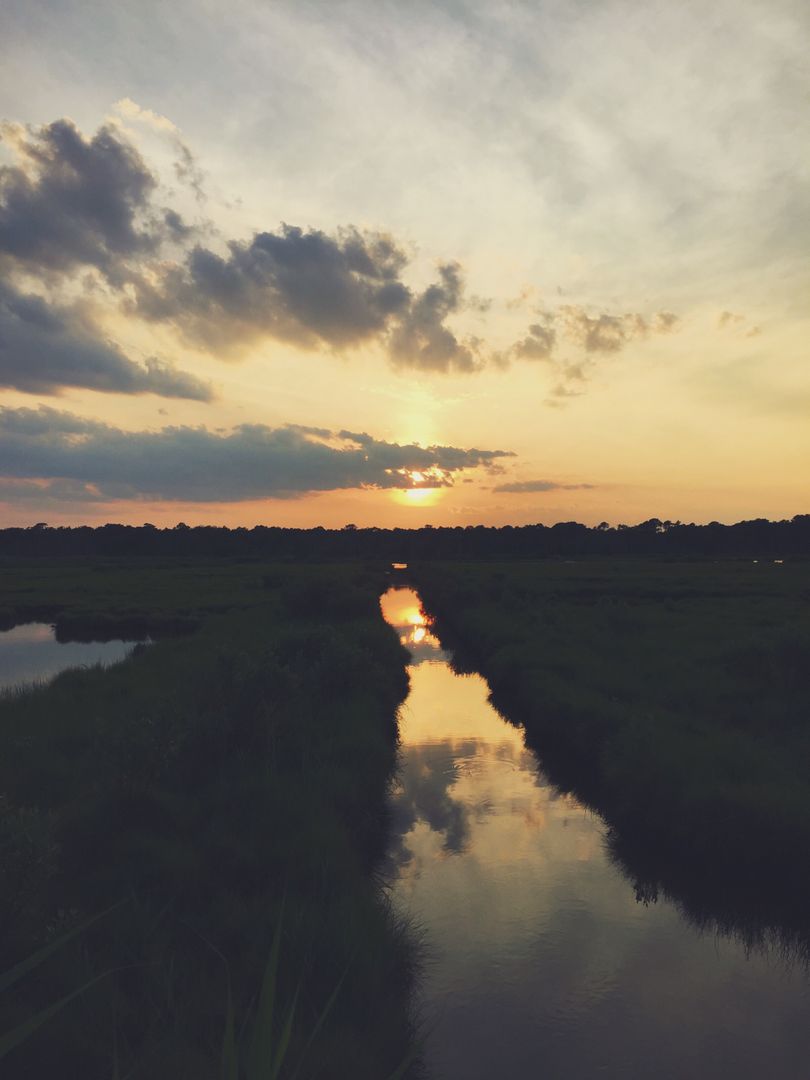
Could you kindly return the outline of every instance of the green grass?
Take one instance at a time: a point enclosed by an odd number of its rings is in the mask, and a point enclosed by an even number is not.
[[[678,860],[695,874],[752,884],[779,897],[810,895],[810,870],[802,855],[810,846],[810,563],[698,562],[607,560],[562,563],[423,565],[414,577],[447,642],[459,647],[459,662],[479,668],[491,683],[495,704],[526,728],[527,737],[557,781],[597,807],[621,835],[620,847],[664,851],[663,862]]]
[[[0,559],[0,628],[43,618],[56,623],[58,632],[64,627],[67,637],[94,636],[87,633],[97,629],[99,638],[135,627],[137,637],[145,630],[194,631],[210,616],[238,610],[248,610],[265,605],[268,588],[278,590],[286,580],[298,582],[294,587],[307,588],[300,575],[286,567],[235,559],[198,560],[141,558],[26,560]],[[312,566],[309,579],[316,585],[329,576]]]
[[[253,564],[105,565],[45,565],[36,573],[8,568],[0,605],[17,613],[40,606],[89,619],[133,614],[187,615],[199,620],[193,635],[159,641],[114,667],[65,671],[49,685],[0,699],[0,910],[0,971],[10,969],[110,905],[126,901],[57,951],[0,1006],[0,1032],[11,1031],[81,987],[82,991],[3,1061],[4,1076],[148,1077],[152,1080],[219,1080],[224,1046],[236,1047],[235,1061],[256,1071],[248,1048],[270,1031],[271,1076],[325,1077],[385,1078],[409,1058],[414,1040],[408,1001],[415,955],[407,931],[391,913],[373,878],[387,837],[386,789],[396,761],[396,709],[407,691],[406,654],[377,611],[382,575],[359,567],[270,567]],[[268,1027],[268,978],[276,1005]]]

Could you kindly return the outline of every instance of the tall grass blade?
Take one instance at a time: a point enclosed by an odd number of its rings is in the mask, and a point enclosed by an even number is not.
[[[274,1066],[273,1031],[281,937],[285,901],[283,899],[276,926],[269,956],[265,969],[255,1018],[248,1063],[248,1080],[267,1080]]]
[[[118,1036],[117,1025],[114,1014],[113,1019],[113,1067],[112,1080],[121,1080],[118,1049]]]
[[[221,1071],[222,1080],[239,1080],[239,1072],[233,1000],[230,974],[228,974],[226,1019],[222,1050]]]
[[[0,1060],[23,1042],[40,1027],[63,1008],[71,1001],[88,990],[111,972],[105,972],[92,979],[83,986],[71,992],[13,1029],[0,1037]]]
[[[402,1080],[406,1075],[409,1068],[416,1060],[419,1050],[416,1048],[411,1051],[397,1068],[385,1080]]]
[[[119,901],[104,911],[91,917],[0,975],[0,992],[8,989],[22,978],[41,964],[50,956],[80,934],[91,925],[98,921],[126,901]]]
[[[279,1074],[288,1049],[292,1030],[292,1026],[297,1006],[298,997],[300,990],[300,982],[287,1013],[285,1020],[279,1039],[273,1063],[268,1080],[276,1080]]]
[[[306,1056],[316,1039],[337,998],[351,966],[350,961],[320,1013],[303,1049],[297,1066],[291,1075],[289,1080],[296,1080],[303,1065]]]

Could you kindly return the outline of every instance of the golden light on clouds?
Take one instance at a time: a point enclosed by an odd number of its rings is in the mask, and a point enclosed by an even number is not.
[[[806,363],[808,259],[797,239],[806,216],[806,132],[803,12],[792,0],[778,0],[740,19],[732,0],[721,0],[712,26],[696,37],[688,8],[664,4],[658,21],[609,19],[597,4],[570,20],[549,5],[525,5],[519,26],[497,5],[483,20],[460,4],[411,17],[403,6],[359,2],[322,24],[299,5],[246,3],[270,39],[296,43],[274,55],[268,93],[256,96],[252,41],[234,29],[224,50],[216,21],[181,16],[134,37],[121,31],[119,4],[70,13],[72,55],[63,52],[67,22],[57,14],[43,25],[32,5],[18,5],[4,30],[19,67],[6,71],[0,212],[7,224],[0,310],[0,392],[11,441],[37,416],[43,431],[0,453],[0,513],[4,524],[101,522],[316,526],[522,525],[531,523],[782,518],[806,511],[810,392]],[[394,42],[429,36],[437,79],[413,86],[410,49],[362,49],[369,18]],[[124,89],[74,77],[73,63],[92,73],[102,54],[132,76]],[[509,61],[496,85],[477,74],[493,44]],[[219,95],[199,57],[220,58],[231,93]],[[308,75],[311,95],[297,95],[300,56],[322,56]],[[22,78],[32,39],[48,79]],[[69,430],[85,423],[85,452],[71,458]],[[739,125],[741,84],[758,102]],[[156,469],[141,465],[149,441],[162,447]],[[562,132],[559,153],[548,156],[548,132]],[[157,52],[149,44],[159,32],[172,46]],[[506,115],[524,115],[528,126],[501,124]],[[672,72],[691,72],[672,93]],[[668,63],[658,62],[665,35]]]

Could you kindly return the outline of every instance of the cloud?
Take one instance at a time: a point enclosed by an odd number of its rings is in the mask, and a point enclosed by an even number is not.
[[[174,167],[176,177],[192,189],[198,202],[206,202],[204,187],[205,175],[190,148],[183,138],[179,128],[168,118],[151,110],[140,106],[130,98],[126,97],[116,102],[113,107],[115,112],[127,120],[140,123],[168,137],[177,155]]]
[[[607,312],[591,314],[582,306],[566,304],[552,310],[538,310],[541,321],[530,325],[526,336],[492,359],[505,368],[513,358],[548,362],[556,379],[545,402],[548,406],[561,407],[568,400],[582,395],[599,354],[618,354],[630,341],[673,332],[679,324],[679,316],[669,311],[660,311],[647,318],[639,313],[612,314]],[[558,360],[556,355],[560,337],[583,350],[578,360]]]
[[[660,311],[648,318],[638,313],[613,314],[606,312],[591,314],[582,306],[565,304],[552,311],[538,311],[543,320],[530,325],[526,336],[511,346],[505,356],[521,359],[548,361],[553,359],[561,334],[569,342],[584,349],[586,354],[619,352],[629,341],[646,338],[655,334],[668,334],[677,328],[680,318],[672,312]],[[583,366],[569,364],[568,368],[572,370]]]
[[[746,316],[726,310],[723,310],[719,316],[717,322],[718,329],[736,328],[743,331],[744,336],[750,338],[759,336],[762,332],[760,327],[755,325],[746,327],[744,330],[742,325],[747,322]]]
[[[410,291],[398,278],[407,258],[389,237],[379,234],[362,234],[355,228],[340,229],[335,236],[283,224],[279,233],[259,232],[248,243],[230,241],[226,257],[198,245],[190,251],[184,263],[163,266],[153,280],[139,280],[131,310],[148,319],[173,323],[191,342],[214,351],[237,351],[259,339],[270,337],[308,348],[323,346],[339,349],[365,342],[386,331],[390,317],[410,306]]]
[[[255,231],[250,239],[225,241],[220,247],[208,246],[176,210],[154,204],[159,182],[129,138],[125,122],[143,126],[169,139],[176,152],[175,174],[202,199],[202,172],[176,126],[167,118],[125,97],[115,105],[115,116],[88,138],[65,118],[39,128],[5,125],[2,134],[16,156],[15,164],[0,169],[0,260],[15,273],[35,274],[52,288],[66,275],[91,266],[102,274],[125,315],[171,326],[186,342],[222,358],[237,357],[260,342],[279,341],[302,349],[341,352],[367,345],[377,346],[396,369],[434,373],[472,373],[489,366],[505,368],[511,359],[553,361],[561,337],[591,355],[617,353],[630,341],[673,331],[679,318],[666,310],[655,314],[592,312],[571,303],[540,315],[520,340],[500,352],[476,336],[460,334],[452,325],[453,318],[467,311],[482,317],[490,302],[466,295],[462,266],[451,260],[439,264],[435,282],[416,290],[403,279],[409,260],[401,245],[389,235],[348,226],[329,232],[284,223],[275,231]],[[151,371],[151,380],[170,378],[162,368]],[[520,302],[533,294],[524,289]]]
[[[2,133],[16,156],[16,164],[0,169],[0,254],[14,270],[41,275],[63,275],[93,266],[120,295],[125,313],[172,325],[188,342],[221,356],[234,355],[267,338],[303,348],[340,351],[370,343],[380,346],[396,367],[436,372],[471,372],[484,365],[479,341],[460,340],[447,325],[447,318],[470,307],[480,314],[486,305],[480,298],[465,299],[461,267],[453,261],[438,266],[438,280],[416,292],[401,279],[409,259],[392,237],[347,226],[331,233],[284,224],[276,231],[258,231],[247,241],[230,240],[221,252],[194,241],[199,233],[173,209],[152,205],[159,182],[129,139],[123,121],[138,123],[169,138],[178,154],[174,173],[203,199],[201,170],[176,126],[167,118],[125,98],[115,105],[116,116],[91,137],[84,137],[71,121],[63,119],[36,129],[7,124]],[[167,262],[160,254],[165,243],[181,248],[179,257]]]
[[[442,265],[439,269],[440,280],[412,299],[405,310],[395,322],[389,341],[389,352],[395,366],[431,371],[448,372],[452,371],[471,372],[484,366],[478,355],[481,343],[475,341],[460,342],[445,324],[445,318],[462,309],[464,287],[460,264],[453,262]]]
[[[354,227],[341,228],[333,235],[284,224],[278,232],[259,232],[248,242],[230,242],[225,257],[199,245],[194,247],[182,264],[164,265],[155,278],[141,277],[129,310],[151,320],[172,322],[190,342],[216,352],[236,353],[267,337],[309,349],[326,347],[338,351],[372,342],[380,343],[396,367],[442,372],[475,370],[480,364],[475,341],[460,342],[444,321],[465,306],[462,270],[455,262],[439,266],[439,280],[416,294],[400,279],[408,257],[387,234],[362,232]]]
[[[528,334],[525,338],[514,345],[512,350],[513,354],[519,358],[533,360],[547,360],[551,358],[556,342],[556,332],[551,325],[537,323],[530,325]]]
[[[336,432],[292,426],[272,428],[259,424],[241,425],[228,432],[214,432],[202,427],[167,427],[157,431],[128,432],[97,421],[86,420],[66,412],[42,407],[35,409],[0,408],[0,470],[6,481],[44,481],[84,484],[85,495],[111,500],[140,498],[196,502],[234,502],[271,497],[288,498],[306,493],[356,488],[387,489],[453,485],[458,474],[513,455],[508,451],[394,444],[378,440],[364,433]]]
[[[559,318],[568,339],[581,346],[588,352],[614,353],[620,351],[629,341],[648,338],[651,334],[666,334],[672,332],[677,326],[679,319],[674,313],[666,311],[657,312],[650,320],[638,313],[626,313],[617,315],[602,313],[592,316],[584,308],[574,305],[564,305],[559,308]]]
[[[163,396],[208,401],[214,396],[208,383],[155,358],[147,359],[142,366],[125,356],[114,343],[103,338],[80,307],[71,307],[50,303],[39,296],[20,292],[0,281],[0,386],[30,393],[56,394],[66,387],[81,387],[100,391],[130,394],[153,393]]]
[[[90,138],[85,138],[70,120],[62,119],[38,128],[3,124],[0,135],[16,155],[16,164],[0,168],[0,255],[13,258],[32,271],[64,272],[82,266],[94,266],[112,281],[121,281],[124,261],[153,253],[160,238],[140,220],[158,183],[136,149],[110,125],[104,125]]]
[[[15,503],[60,504],[68,507],[72,504],[102,502],[106,500],[90,485],[71,480],[62,480],[40,481],[0,479],[0,502]]]
[[[570,484],[544,480],[532,480],[528,481],[519,481],[507,483],[496,486],[491,490],[495,493],[535,493],[559,490],[566,490],[593,489],[595,485],[587,483]]]

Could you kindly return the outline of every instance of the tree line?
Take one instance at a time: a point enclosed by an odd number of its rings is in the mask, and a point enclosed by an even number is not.
[[[810,513],[783,520],[754,519],[727,525],[715,521],[705,524],[664,521],[654,518],[635,525],[609,525],[606,521],[591,527],[572,521],[552,525],[423,527],[414,529],[360,528],[350,523],[341,529],[302,529],[262,525],[251,527],[189,526],[183,523],[170,528],[108,524],[100,526],[52,527],[42,521],[30,527],[0,529],[0,557],[225,557],[291,561],[323,561],[358,558],[403,561],[458,559],[517,559],[604,556],[727,557],[778,558],[810,556]]]

